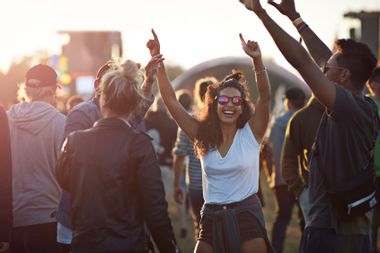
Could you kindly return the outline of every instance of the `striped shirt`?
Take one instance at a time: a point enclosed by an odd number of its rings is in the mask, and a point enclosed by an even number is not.
[[[173,151],[173,154],[181,156],[188,156],[186,167],[186,181],[188,185],[189,189],[196,190],[202,190],[202,174],[200,161],[195,156],[193,147],[194,145],[193,143],[181,129],[178,129],[177,136]]]

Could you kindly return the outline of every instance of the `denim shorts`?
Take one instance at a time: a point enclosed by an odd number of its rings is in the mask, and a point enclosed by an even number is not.
[[[240,242],[242,242],[257,238],[262,238],[267,239],[266,232],[264,226],[260,222],[254,213],[258,211],[256,210],[247,211],[237,212],[235,216],[237,222],[240,235]],[[201,219],[199,236],[198,240],[203,241],[213,246],[213,221],[207,214],[203,214]],[[227,205],[211,204],[204,204],[203,211],[206,207],[209,212],[217,212],[224,209],[233,209],[238,206],[240,202],[228,204]],[[259,208],[261,213],[261,205],[257,208]],[[254,197],[258,200],[257,196]]]
[[[237,219],[239,227],[240,237],[241,242],[242,242],[257,238],[266,238],[256,218],[251,213],[247,212],[242,212],[237,215]],[[200,226],[199,236],[198,240],[206,242],[212,246],[213,240],[213,225],[212,220],[208,219],[207,216],[202,219]]]

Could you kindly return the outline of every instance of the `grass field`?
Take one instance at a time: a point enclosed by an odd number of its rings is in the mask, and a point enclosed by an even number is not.
[[[190,215],[187,216],[187,224],[188,234],[186,238],[182,240],[179,236],[180,230],[178,223],[178,220],[176,215],[176,211],[173,200],[169,200],[169,212],[175,232],[178,243],[183,253],[189,253],[193,252],[194,247],[195,243],[193,236],[193,226],[192,221]],[[263,209],[265,217],[266,222],[266,226],[268,233],[269,239],[272,227],[275,216],[275,212],[276,208],[275,203],[273,192],[269,189],[265,181],[262,178],[262,185],[265,202],[265,206]],[[292,220],[287,230],[287,237],[285,242],[285,246],[284,253],[294,253],[298,252],[299,241],[301,236],[299,227],[297,223],[296,214],[296,208],[294,208]]]

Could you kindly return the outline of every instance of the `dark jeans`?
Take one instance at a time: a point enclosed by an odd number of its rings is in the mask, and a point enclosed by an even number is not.
[[[337,235],[333,229],[329,229],[308,227],[303,233],[300,248],[300,253],[370,253],[370,245],[369,236],[365,235]]]
[[[195,239],[197,239],[199,235],[199,231],[200,225],[199,227],[200,217],[200,212],[202,207],[204,203],[203,194],[202,190],[197,190],[189,189],[188,193],[189,203],[190,201],[191,212],[193,220],[195,233]]]
[[[274,188],[277,206],[277,212],[272,231],[272,243],[273,247],[277,253],[281,253],[283,252],[285,237],[286,239],[286,233],[287,227],[292,217],[292,211],[295,204],[297,204],[298,210],[298,220],[300,227],[302,233],[305,225],[301,209],[298,202],[297,202],[293,193],[289,191],[286,185],[283,186],[278,186]]]
[[[56,241],[57,235],[56,236],[57,223],[46,223],[44,224],[40,224],[13,228],[11,232],[10,248],[12,253],[59,253],[58,244]]]

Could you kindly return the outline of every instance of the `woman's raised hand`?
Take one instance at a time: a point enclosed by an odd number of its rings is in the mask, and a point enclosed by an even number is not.
[[[257,42],[249,40],[246,42],[242,34],[240,32],[239,36],[241,41],[242,47],[245,53],[253,59],[257,58],[261,58],[261,51],[259,46]]]
[[[156,76],[156,72],[157,68],[161,66],[164,60],[163,56],[160,54],[156,54],[158,55],[153,56],[145,67],[145,78],[148,80],[155,80]]]
[[[158,38],[154,30],[152,28],[151,32],[152,30],[153,39],[150,39],[147,43],[146,45],[149,50],[152,57],[160,54],[160,43]]]

